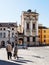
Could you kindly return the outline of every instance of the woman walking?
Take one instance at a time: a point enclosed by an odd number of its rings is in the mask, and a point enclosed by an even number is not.
[[[14,51],[14,59],[16,59],[17,58],[18,60],[18,51],[17,44],[15,44]]]

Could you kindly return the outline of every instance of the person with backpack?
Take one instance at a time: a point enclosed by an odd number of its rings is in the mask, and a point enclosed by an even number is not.
[[[11,58],[12,56],[12,46],[10,42],[9,41],[6,47],[7,55],[8,60],[11,59],[13,58]]]

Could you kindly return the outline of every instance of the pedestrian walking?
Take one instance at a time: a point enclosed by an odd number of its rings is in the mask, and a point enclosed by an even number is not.
[[[16,42],[14,49],[14,54],[13,55],[15,60],[17,58],[18,60],[18,47]]]
[[[7,52],[7,56],[8,60],[11,59],[13,58],[11,58],[12,56],[12,46],[10,42],[9,41],[6,47]]]

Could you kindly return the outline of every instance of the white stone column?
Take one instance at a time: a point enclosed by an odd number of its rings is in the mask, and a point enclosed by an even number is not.
[[[24,35],[26,35],[26,19],[24,22]]]
[[[30,35],[32,35],[32,19],[30,22]]]
[[[36,21],[36,45],[38,45],[38,21]]]
[[[36,34],[38,37],[38,21],[36,21]]]
[[[30,41],[32,42],[32,37],[30,37]]]

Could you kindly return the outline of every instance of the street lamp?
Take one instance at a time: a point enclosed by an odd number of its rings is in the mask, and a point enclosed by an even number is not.
[[[15,32],[15,41],[18,45],[18,30],[16,34]]]

